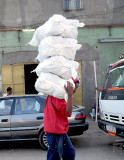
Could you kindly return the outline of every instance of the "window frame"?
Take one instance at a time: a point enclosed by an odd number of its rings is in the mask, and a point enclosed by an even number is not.
[[[19,115],[30,114],[34,114],[42,112],[41,111],[41,104],[40,103],[35,97],[31,96],[32,97],[26,96],[28,97],[19,97],[15,98],[14,112],[12,113],[15,115]],[[40,107],[39,111],[29,112],[30,113],[26,112],[28,113],[22,113],[24,112],[20,113],[16,113],[16,103],[18,99],[30,99],[28,98],[33,98],[34,99],[39,103]]]

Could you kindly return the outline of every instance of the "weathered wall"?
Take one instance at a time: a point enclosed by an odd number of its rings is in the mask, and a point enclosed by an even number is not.
[[[82,6],[83,4],[83,9],[75,11],[64,11],[63,6],[63,2],[64,0],[17,0],[1,0],[0,3],[0,28],[19,28],[32,27],[36,27],[44,23],[50,17],[54,14],[61,14],[67,17],[68,18],[75,18],[80,20],[86,23],[86,25],[93,25],[102,24],[102,25],[109,24],[107,25],[116,24],[124,24],[124,20],[123,16],[124,12],[124,1],[122,0],[81,0]]]
[[[8,65],[18,63],[30,62],[34,62],[35,58],[37,55],[38,54],[36,48],[28,45],[26,47],[26,44],[31,40],[33,33],[33,32],[14,31],[12,31],[12,30],[10,31],[0,31],[0,66],[3,65]],[[0,96],[2,92],[2,88],[1,73],[0,75]]]
[[[119,56],[123,53],[124,49],[124,42],[112,43],[100,43],[99,40],[107,38],[123,38],[124,36],[124,27],[115,27],[109,28],[105,27],[89,28],[85,27],[83,28],[79,28],[79,34],[78,39],[79,43],[82,43],[82,49],[77,52],[76,56],[76,60],[82,60],[82,71],[83,93],[83,104],[86,108],[86,112],[88,115],[91,110],[91,107],[93,104],[95,100],[95,91],[94,70],[94,61],[96,61],[97,71],[98,86],[100,89],[102,85],[104,80],[105,72],[105,68],[106,68],[108,64],[113,63],[118,60]],[[24,44],[26,44],[31,40],[33,33],[34,32],[13,31],[2,31],[4,32],[0,32],[0,40],[1,64],[6,65],[17,63],[32,62],[34,62],[34,60],[38,53],[36,47],[27,46]]]
[[[124,38],[124,27],[118,27],[124,25],[124,20],[123,16],[124,12],[124,1],[120,0],[81,0],[83,5],[83,9],[75,11],[63,11],[63,0],[27,0],[4,0],[0,2],[0,29],[5,29],[9,28],[12,30],[0,31],[0,64],[4,65],[9,64],[29,62],[33,62],[37,54],[37,48],[25,45],[32,39],[33,32],[29,32],[17,31],[13,29],[15,28],[19,29],[24,28],[35,28],[39,26],[45,22],[50,17],[54,14],[61,14],[68,18],[74,18],[78,19],[86,24],[86,27],[82,28],[79,28],[79,32],[78,41],[83,44],[81,50],[77,52],[76,59],[78,60],[82,60],[82,69],[83,91],[83,104],[86,108],[86,112],[88,115],[91,110],[91,107],[95,100],[95,92],[94,71],[93,64],[96,60],[97,70],[98,86],[100,89],[104,80],[105,69],[108,64],[118,60],[118,57],[123,53],[124,49],[123,43],[99,43],[99,39],[110,38]],[[97,25],[94,28],[88,27],[90,25]],[[104,25],[105,27],[98,27],[98,25]],[[108,26],[115,26],[117,27],[107,27]]]
[[[97,74],[98,88],[101,88],[104,81],[106,71],[106,67],[110,64],[115,62],[120,59],[119,58],[119,57],[124,51],[124,42],[108,43],[100,43],[100,40],[105,39],[123,39],[124,35],[124,27],[115,27],[109,28],[105,27],[89,28],[84,27],[79,29],[79,35],[78,39],[79,43],[83,43],[82,48],[79,52],[77,52],[76,58],[78,59],[82,59],[82,72],[83,92],[83,103],[85,107],[86,105],[86,113],[89,113],[91,110],[91,106],[94,104],[95,100],[95,85],[94,66],[94,61],[96,61],[96,68]]]
[[[31,40],[31,39],[33,35],[33,32],[23,31],[1,31],[0,34],[0,52],[1,58],[0,58],[2,66],[3,65],[7,65],[17,63],[30,62],[34,62],[36,55],[37,57],[38,52],[36,47],[32,47],[32,46],[26,44]]]
[[[86,106],[86,112],[89,113],[93,104],[95,100],[95,89],[94,72],[94,68],[93,64],[96,60],[97,70],[98,86],[100,89],[102,85],[104,80],[105,70],[108,64],[115,62],[123,52],[124,51],[124,47],[123,42],[119,43],[100,43],[99,40],[107,38],[123,38],[124,36],[124,27],[115,27],[109,28],[105,27],[89,28],[85,27],[83,28],[79,28],[79,34],[78,39],[79,43],[82,43],[82,49],[77,52],[76,56],[76,60],[82,60],[82,70],[83,92],[83,105]],[[38,53],[36,47],[27,46],[24,44],[26,44],[31,40],[33,33],[34,32],[13,31],[4,31],[0,32],[0,40],[1,64],[4,65],[18,63],[30,62],[34,62],[34,60]]]
[[[38,51],[14,51],[16,52],[2,53],[2,63],[0,64],[5,65],[9,65],[19,63],[24,63],[35,62],[35,59],[38,53],[36,52]]]

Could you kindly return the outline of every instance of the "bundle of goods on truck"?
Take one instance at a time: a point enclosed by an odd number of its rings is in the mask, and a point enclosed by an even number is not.
[[[57,15],[55,14],[44,24],[42,26],[38,27],[34,33],[32,40],[29,43],[30,45],[39,47],[38,48],[38,54],[36,58],[40,63],[39,64],[33,72],[37,72],[36,73],[38,77],[35,83],[35,88],[39,93],[43,93],[45,95],[51,95],[58,98],[67,100],[67,94],[64,88],[64,85],[67,85],[67,81],[69,81],[72,83],[73,87],[75,86],[72,77],[75,79],[77,76],[77,71],[79,66],[78,62],[74,61],[76,55],[76,51],[80,49],[82,45],[77,43],[78,27],[84,27],[84,23],[80,23],[78,22],[80,21],[76,20],[67,19],[61,15]]]

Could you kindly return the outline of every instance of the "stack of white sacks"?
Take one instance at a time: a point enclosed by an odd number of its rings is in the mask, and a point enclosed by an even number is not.
[[[40,63],[39,64],[34,71],[37,74],[38,78],[35,84],[35,88],[39,93],[43,93],[45,95],[51,95],[60,99],[65,99],[67,102],[67,94],[64,88],[64,85],[67,85],[67,81],[70,81],[74,88],[74,83],[72,79],[72,77],[75,79],[77,75],[77,71],[79,66],[78,62],[74,61],[76,53],[76,51],[80,49],[81,48],[81,44],[77,44],[78,27],[83,27],[85,23],[79,23],[79,21],[77,20],[73,20],[67,19],[61,15],[53,15],[46,23],[39,27],[35,30],[32,40],[28,43],[33,46],[38,46],[38,50],[39,54],[36,58]]]

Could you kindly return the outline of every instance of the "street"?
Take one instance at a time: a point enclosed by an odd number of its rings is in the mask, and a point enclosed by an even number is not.
[[[97,123],[90,118],[86,118],[89,123],[89,130],[84,133],[83,135],[74,137],[71,137],[71,140],[73,144],[76,149],[76,160],[91,160],[89,159],[96,160],[122,160],[124,159],[124,139],[119,137],[113,137],[105,133],[98,128]],[[46,151],[40,149],[39,143],[35,141],[29,142],[30,141],[25,141],[23,142],[0,142],[0,160],[15,160],[13,159],[22,160],[29,160],[27,159],[34,160],[45,160],[46,158]]]

